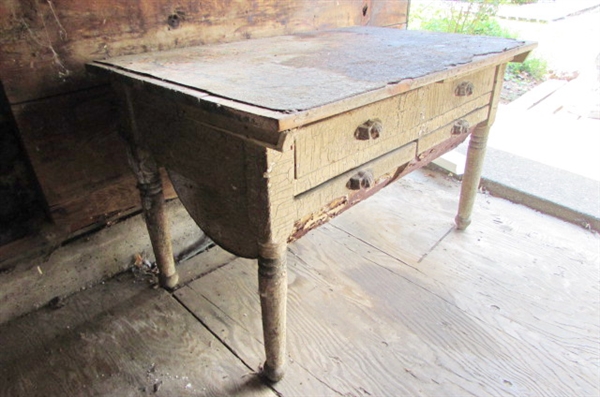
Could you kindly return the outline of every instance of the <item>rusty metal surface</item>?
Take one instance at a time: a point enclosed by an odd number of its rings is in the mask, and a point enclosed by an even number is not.
[[[305,110],[380,88],[407,79],[413,79],[470,62],[476,57],[497,55],[507,50],[522,46],[524,42],[509,39],[437,33],[370,27],[355,27],[215,45],[211,45],[108,59],[102,63],[203,91],[222,97],[270,109],[285,111]]]

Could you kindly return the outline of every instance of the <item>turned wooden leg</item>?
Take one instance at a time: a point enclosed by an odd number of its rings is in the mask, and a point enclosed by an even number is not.
[[[266,249],[262,249],[258,261],[259,289],[261,305],[264,341],[266,360],[263,369],[263,375],[272,382],[278,382],[284,375],[286,360],[286,310],[287,288],[286,245],[283,244]]]
[[[477,125],[470,139],[467,156],[465,171],[463,176],[460,197],[458,213],[455,220],[458,229],[463,230],[467,228],[471,222],[471,217],[472,211],[480,181],[490,127],[488,124]]]
[[[161,286],[172,290],[178,283],[179,277],[176,271],[169,228],[165,210],[164,196],[160,174],[156,163],[148,152],[138,147],[129,146],[128,155],[130,165],[137,177],[144,217],[159,270],[159,278]]]

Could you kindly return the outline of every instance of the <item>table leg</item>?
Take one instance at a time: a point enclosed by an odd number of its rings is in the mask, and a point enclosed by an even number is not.
[[[266,361],[263,368],[263,375],[272,382],[278,382],[284,375],[286,360],[286,305],[287,293],[286,244],[261,249],[258,261],[259,289],[261,305],[264,342],[266,357]]]
[[[490,124],[480,124],[475,129],[470,139],[467,156],[465,171],[463,176],[460,197],[458,213],[455,220],[458,229],[463,230],[467,228],[471,222],[471,217],[472,211],[480,181],[490,127]]]
[[[159,271],[159,279],[161,286],[171,290],[177,285],[179,278],[175,265],[169,228],[165,210],[165,203],[160,174],[156,162],[148,152],[138,147],[128,146],[128,153],[129,163],[137,178],[144,217]]]

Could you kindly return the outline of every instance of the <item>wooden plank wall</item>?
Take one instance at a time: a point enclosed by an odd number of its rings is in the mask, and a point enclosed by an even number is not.
[[[138,196],[125,162],[124,149],[117,135],[116,109],[113,95],[105,82],[85,73],[84,64],[90,60],[149,51],[277,35],[300,31],[359,25],[405,27],[409,0],[179,0],[0,0],[0,77],[30,160],[48,205],[53,222],[68,235],[137,208]]]
[[[3,94],[2,86],[0,81],[0,246],[29,234],[31,227],[37,219],[44,217],[44,209],[39,201],[39,190],[21,143],[15,123],[11,115],[11,111],[6,98]]]

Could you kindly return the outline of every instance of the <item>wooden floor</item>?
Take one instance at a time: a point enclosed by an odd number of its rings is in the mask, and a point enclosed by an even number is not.
[[[150,287],[129,273],[0,327],[0,396],[420,396],[597,396],[600,392],[600,238],[596,234],[505,201],[479,194],[473,223],[465,233],[454,230],[453,223],[459,184],[429,170],[412,174],[290,246],[288,255],[289,269],[288,342],[290,362],[285,380],[273,386],[264,385],[256,375],[263,359],[255,262],[233,257],[215,248],[180,265],[189,283],[172,294]]]

